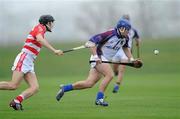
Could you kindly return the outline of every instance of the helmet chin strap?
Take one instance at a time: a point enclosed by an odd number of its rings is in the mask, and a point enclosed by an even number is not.
[[[119,32],[120,30],[120,33],[125,32],[125,28],[120,28]]]
[[[49,32],[52,32],[48,25],[44,25],[46,26],[46,30]]]
[[[128,37],[123,35],[122,36],[122,32],[125,32],[125,28],[120,29],[116,28],[117,31],[117,35],[118,33],[119,37],[124,38]]]

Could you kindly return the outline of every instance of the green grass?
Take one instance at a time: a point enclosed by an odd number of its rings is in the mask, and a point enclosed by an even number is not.
[[[143,59],[144,65],[142,69],[127,68],[123,83],[118,94],[112,94],[114,79],[109,85],[106,92],[107,99],[110,105],[109,107],[103,107],[95,106],[94,103],[95,97],[98,90],[98,85],[99,83],[92,88],[80,91],[75,91],[66,93],[61,102],[56,102],[55,97],[59,84],[63,84],[72,83],[79,80],[84,80],[88,74],[89,68],[88,62],[89,56],[88,50],[82,50],[75,53],[70,53],[66,54],[62,57],[57,57],[51,54],[47,50],[43,49],[36,62],[36,73],[37,73],[40,86],[40,92],[29,99],[23,102],[25,110],[21,112],[14,111],[9,108],[8,105],[11,100],[28,86],[23,82],[20,88],[15,91],[0,91],[0,119],[76,119],[97,119],[101,118],[108,119],[149,119],[180,119],[180,63],[180,46],[179,48],[180,41],[178,40],[171,40],[143,41],[143,45],[141,49],[141,58]],[[10,69],[13,61],[20,48],[14,47],[10,49],[4,47],[0,49],[0,81],[5,80],[10,80],[11,76],[11,72]],[[80,45],[78,44],[63,44],[55,46],[65,49]],[[157,49],[156,48],[160,50],[160,54],[156,56],[153,53],[153,49]]]

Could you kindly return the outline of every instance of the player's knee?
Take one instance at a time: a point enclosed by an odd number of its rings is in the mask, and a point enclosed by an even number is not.
[[[110,73],[105,76],[108,77],[108,79],[112,80],[114,76],[114,74],[112,73]]]
[[[87,88],[92,88],[93,87],[95,83],[91,81],[88,81],[86,85],[87,85]]]
[[[33,91],[38,92],[39,90],[39,86],[36,86],[35,90]]]
[[[125,66],[121,66],[120,70],[119,68],[119,73],[124,73],[125,69]]]
[[[124,74],[124,70],[119,70],[118,75],[123,75]]]
[[[37,93],[39,90],[39,86],[34,86],[32,87],[31,88],[31,89],[33,93]]]
[[[9,83],[9,90],[16,90],[18,87],[18,85],[13,83]]]

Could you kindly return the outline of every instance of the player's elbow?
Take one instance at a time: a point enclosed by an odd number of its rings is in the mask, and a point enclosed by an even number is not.
[[[112,80],[114,78],[114,74],[112,74],[108,77]]]

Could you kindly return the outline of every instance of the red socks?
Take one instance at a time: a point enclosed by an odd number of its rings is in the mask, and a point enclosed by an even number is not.
[[[20,95],[16,97],[15,100],[16,101],[20,103],[23,101],[24,97],[21,95]]]

